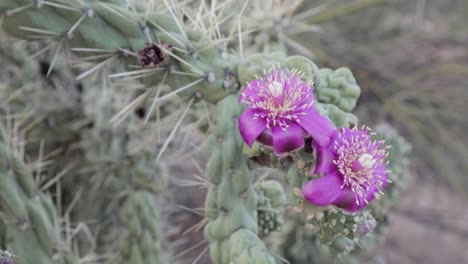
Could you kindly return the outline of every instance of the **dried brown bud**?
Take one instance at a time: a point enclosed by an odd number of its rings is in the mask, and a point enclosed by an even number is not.
[[[140,64],[145,68],[150,68],[158,66],[160,64],[168,58],[168,52],[172,52],[172,46],[169,44],[161,42],[160,44],[146,42],[146,47],[138,52]]]

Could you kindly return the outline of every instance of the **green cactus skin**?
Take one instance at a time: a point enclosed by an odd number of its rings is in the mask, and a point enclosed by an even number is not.
[[[336,127],[344,127],[348,128],[357,125],[358,121],[357,117],[354,114],[346,112],[342,110],[335,105],[331,104],[328,104],[318,103],[317,106],[318,111],[323,115],[327,116],[333,123]]]
[[[284,206],[287,202],[286,196],[284,190],[282,186],[278,181],[272,180],[258,182],[255,187],[258,198],[257,210],[259,233],[260,236],[267,236],[270,232],[279,230],[283,223]]]
[[[218,103],[216,123],[211,135],[209,146],[212,146],[212,155],[207,163],[206,176],[212,184],[207,195],[205,205],[205,214],[209,221],[204,230],[205,236],[210,243],[210,250],[213,264],[229,264],[233,263],[246,264],[265,264],[275,263],[275,259],[270,255],[262,241],[258,238],[257,213],[257,196],[246,157],[242,156],[242,149],[243,141],[238,131],[237,124],[237,119],[244,108],[239,104],[237,95],[232,95],[225,98]]]
[[[335,105],[342,110],[346,112],[349,112],[353,110],[360,95],[360,89],[351,71],[346,68],[339,68],[333,71],[332,69],[324,68],[320,70],[320,76],[315,91],[318,101],[322,103]]]
[[[20,45],[16,44],[11,41],[5,41],[1,40],[0,43],[0,56],[2,59],[0,63],[3,70],[0,74],[0,79],[3,85],[16,85],[20,82],[28,82],[37,80],[39,73],[39,64],[33,59],[29,58],[29,54],[25,50],[25,45]],[[0,34],[0,38],[4,38],[3,34]]]
[[[21,0],[7,0],[0,3],[0,10],[11,11],[29,5],[25,9],[5,16],[3,23],[5,31],[15,37],[28,39],[28,35],[40,34],[26,30],[32,28],[52,32],[51,39],[58,41],[66,41],[68,47],[101,49],[113,51],[116,57],[124,59],[128,64],[138,64],[136,58],[129,56],[128,50],[135,53],[144,48],[146,41],[161,41],[171,44],[174,48],[170,58],[160,67],[166,69],[167,75],[166,83],[173,89],[189,87],[179,95],[189,97],[197,92],[205,101],[214,102],[229,94],[237,92],[238,85],[236,69],[238,63],[237,58],[220,49],[217,45],[213,45],[214,40],[207,39],[203,33],[189,31],[182,33],[173,17],[162,14],[151,14],[144,18],[144,14],[137,14],[119,5],[97,1],[76,2],[70,5],[59,3],[66,8],[49,5],[35,5],[33,1]],[[163,79],[164,72],[159,72],[144,81],[152,86]],[[187,74],[181,75],[172,72],[182,72]]]
[[[41,264],[60,263],[58,264],[78,263],[78,260],[68,248],[66,243],[61,240],[59,219],[57,215],[56,210],[49,196],[39,191],[36,186],[31,172],[24,162],[5,144],[5,139],[0,136],[0,220],[5,224],[0,227],[5,228],[0,233],[5,233],[6,239],[6,244],[13,254],[18,257],[16,261],[17,264]]]

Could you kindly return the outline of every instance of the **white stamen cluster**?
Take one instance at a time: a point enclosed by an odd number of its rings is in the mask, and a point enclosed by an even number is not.
[[[273,66],[267,73],[265,70],[263,78],[257,77],[257,79],[249,83],[246,88],[250,92],[254,92],[256,97],[247,95],[246,93],[241,93],[241,102],[247,104],[254,109],[260,110],[254,116],[254,118],[261,118],[266,120],[268,128],[278,125],[285,130],[289,127],[289,122],[301,123],[300,117],[306,114],[304,110],[312,107],[315,103],[312,90],[313,82],[306,82],[302,80],[303,74],[293,69],[289,74],[285,72],[277,66]]]

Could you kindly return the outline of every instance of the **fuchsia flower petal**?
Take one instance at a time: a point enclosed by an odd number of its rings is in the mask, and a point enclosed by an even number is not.
[[[271,128],[269,129],[265,129],[260,135],[257,139],[260,143],[270,147],[273,146],[273,137],[272,130]]]
[[[384,141],[373,141],[371,135],[366,128],[362,130],[341,128],[335,131],[331,137],[328,146],[319,146],[318,142],[313,145],[317,151],[317,165],[313,173],[319,173],[333,171],[320,179],[326,178],[330,175],[338,175],[342,182],[334,181],[335,186],[331,186],[331,182],[323,188],[329,188],[329,191],[334,194],[337,188],[342,188],[342,192],[332,201],[330,198],[331,194],[323,194],[327,190],[310,189],[304,188],[319,180],[317,179],[311,181],[305,185],[303,190],[304,194],[315,199],[308,199],[310,202],[319,206],[328,205],[334,205],[351,212],[355,212],[362,209],[371,201],[381,193],[381,189],[386,187],[388,179],[385,160],[387,156],[387,147],[382,147]],[[323,201],[330,201],[324,205]],[[321,195],[325,198],[316,198]]]
[[[313,143],[313,147],[316,151],[316,164],[314,169],[313,174],[325,173],[329,173],[334,170],[335,170],[335,165],[333,164],[333,160],[335,157],[335,155],[333,151],[325,147],[322,147],[315,143]]]
[[[348,188],[344,188],[343,191],[332,204],[345,210],[352,213],[360,210],[363,209],[366,204],[362,201],[364,200],[357,198],[359,199],[359,203],[356,202],[356,198],[354,192],[352,191]]]
[[[304,140],[302,132],[302,128],[298,125],[292,122],[286,130],[278,126],[273,127],[272,132],[273,144],[273,148],[274,152],[277,156],[281,156],[289,152],[294,151],[300,149],[304,146]]]
[[[246,110],[239,119],[239,129],[246,143],[250,146],[256,140],[268,146],[272,146],[275,154],[280,155],[297,150],[303,147],[304,143],[304,133],[307,132],[323,146],[329,140],[329,134],[333,132],[334,127],[328,119],[320,115],[316,110],[314,96],[312,87],[313,83],[302,80],[302,75],[294,70],[290,72],[282,69],[276,66],[272,66],[262,77],[252,81],[244,88],[240,94],[240,102],[248,105]]]
[[[257,111],[253,109],[248,107],[239,117],[238,124],[241,135],[249,147],[251,147],[253,143],[260,134],[265,130],[266,126],[266,120],[256,118]]]
[[[323,177],[310,181],[303,186],[302,192],[305,199],[314,204],[318,206],[325,206],[331,204],[339,197],[343,190],[341,187],[343,183],[343,181],[338,172],[335,171]]]
[[[332,136],[335,130],[333,123],[326,117],[319,114],[316,109],[308,109],[304,111],[305,114],[301,118],[301,125],[312,137],[317,144],[321,146],[327,146],[330,142]]]

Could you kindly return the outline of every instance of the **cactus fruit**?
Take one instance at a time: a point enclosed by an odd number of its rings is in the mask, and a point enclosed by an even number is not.
[[[257,210],[257,214],[259,230],[259,235],[262,236],[268,235],[270,232],[279,230],[283,223],[284,206],[287,202],[286,196],[282,186],[279,182],[272,180],[258,182],[255,187],[258,198]]]

